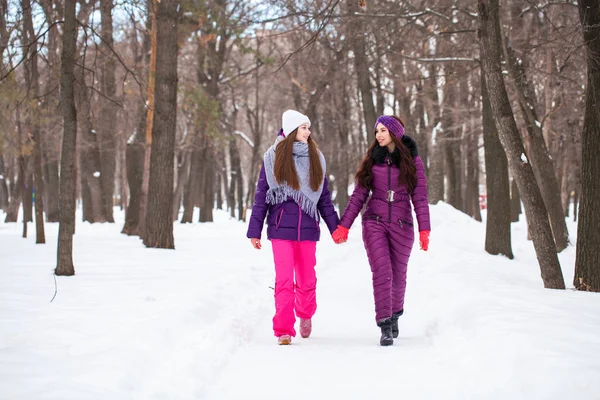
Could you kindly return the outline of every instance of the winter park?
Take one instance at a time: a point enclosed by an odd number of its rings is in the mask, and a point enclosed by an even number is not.
[[[533,1],[502,0],[370,1],[211,0],[191,2],[175,0],[8,0],[0,3],[0,388],[0,400],[333,399],[600,399],[600,159],[600,4],[597,0]]]

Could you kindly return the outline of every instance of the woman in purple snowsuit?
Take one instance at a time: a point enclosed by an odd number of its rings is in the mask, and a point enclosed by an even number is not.
[[[375,126],[375,140],[368,150],[356,175],[355,189],[343,214],[340,224],[332,236],[336,243],[346,242],[349,229],[367,201],[367,206],[362,218],[362,235],[372,273],[376,318],[377,324],[381,329],[380,345],[385,346],[393,344],[393,338],[398,337],[398,318],[403,315],[407,267],[414,241],[414,233],[411,202],[415,209],[420,235],[421,250],[427,251],[429,242],[430,220],[426,180],[423,163],[417,152],[417,146],[413,139],[405,135],[402,120],[393,116],[382,116],[377,119]]]

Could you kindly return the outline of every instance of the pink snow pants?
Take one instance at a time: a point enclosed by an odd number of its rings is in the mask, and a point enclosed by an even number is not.
[[[295,316],[304,319],[311,319],[317,309],[316,298],[316,285],[317,281],[315,269],[316,263],[316,242],[307,241],[272,240],[275,269],[275,291],[274,295],[276,312],[273,318],[273,328],[275,336],[288,335],[295,336],[296,332],[294,328]]]

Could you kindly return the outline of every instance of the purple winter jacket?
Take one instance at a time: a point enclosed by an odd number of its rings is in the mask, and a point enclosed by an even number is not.
[[[320,237],[320,230],[319,221],[311,217],[301,209],[297,203],[290,199],[282,203],[271,205],[266,203],[266,195],[269,188],[263,164],[258,182],[247,234],[247,238],[261,238],[265,215],[267,219],[267,236],[268,240],[275,239],[297,241],[318,241]],[[318,211],[332,234],[339,224],[339,218],[331,200],[331,196],[328,186],[328,181],[325,177],[321,196],[317,204]]]
[[[408,193],[407,188],[399,183],[399,169],[392,163],[374,164],[372,168],[373,176],[371,196],[368,200],[370,190],[357,184],[342,217],[340,224],[349,230],[368,198],[367,206],[362,219],[376,219],[382,222],[397,223],[413,226],[411,201],[414,206],[418,224],[418,231],[431,230],[428,202],[427,184],[422,159],[416,154],[413,158],[416,168],[417,184],[412,193]],[[393,197],[390,203],[388,196]],[[389,189],[394,192],[388,194]]]

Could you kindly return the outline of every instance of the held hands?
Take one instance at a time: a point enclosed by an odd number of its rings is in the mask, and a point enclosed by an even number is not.
[[[261,243],[260,239],[255,238],[251,238],[250,241],[254,248],[260,250],[262,246],[261,247]]]
[[[426,231],[420,231],[419,236],[420,234],[420,246],[421,250],[426,251],[428,250],[429,243],[429,239],[430,231],[428,230]]]
[[[336,244],[340,244],[346,242],[348,238],[349,229],[343,226],[339,225],[338,225],[337,229],[332,233],[332,238]]]

